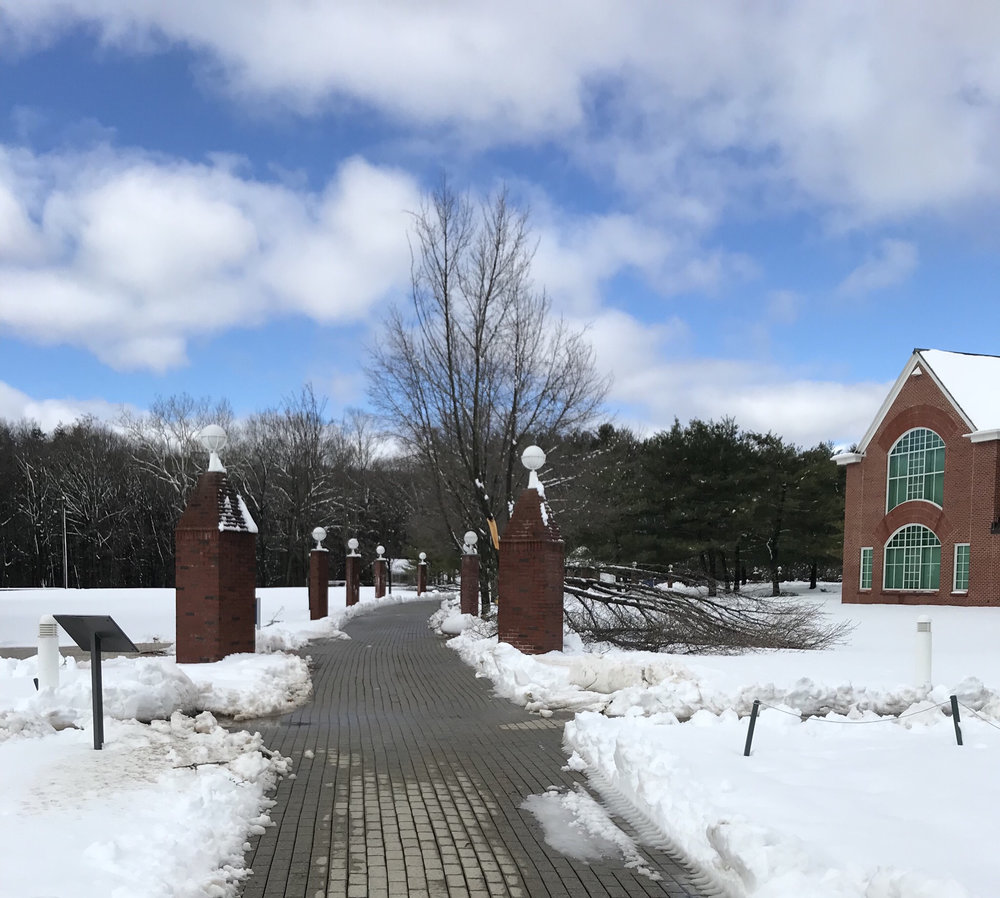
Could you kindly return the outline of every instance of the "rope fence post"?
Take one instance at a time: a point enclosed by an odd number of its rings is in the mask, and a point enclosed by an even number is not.
[[[755,726],[759,710],[760,701],[755,699],[752,707],[747,735],[744,752],[745,757],[750,755]]]
[[[962,746],[963,742],[960,716],[958,700],[956,695],[950,696],[953,721],[956,738],[958,746]]]

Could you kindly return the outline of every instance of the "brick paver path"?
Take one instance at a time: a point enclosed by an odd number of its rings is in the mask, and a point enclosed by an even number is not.
[[[660,851],[644,848],[642,854],[661,881],[626,868],[620,857],[589,864],[567,857],[546,843],[535,815],[520,807],[526,798],[550,788],[571,789],[582,781],[579,775],[562,769],[566,759],[561,747],[562,723],[533,716],[493,695],[490,681],[479,679],[425,624],[436,603],[396,605],[355,619],[347,629],[353,639],[312,643],[314,702],[278,720],[254,722],[270,747],[294,758],[296,778],[281,781],[271,815],[276,825],[254,839],[248,861],[254,872],[242,890],[244,898],[361,898],[379,896],[450,896],[546,898],[550,896],[700,896],[689,873]]]

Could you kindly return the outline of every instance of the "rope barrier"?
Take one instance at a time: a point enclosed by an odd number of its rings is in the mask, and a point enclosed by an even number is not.
[[[761,707],[765,708],[797,718],[801,722],[812,720],[825,723],[848,725],[888,723],[895,723],[905,718],[938,711],[949,706],[955,731],[956,741],[959,746],[963,745],[959,708],[964,708],[978,719],[996,729],[1000,730],[1000,726],[984,717],[973,709],[958,701],[957,696],[950,696],[949,701],[934,704],[929,707],[896,715],[889,715],[872,720],[832,720],[827,717],[797,713],[755,699],[751,710],[744,752],[744,756],[749,756],[751,751],[753,735],[758,714]]]
[[[914,716],[938,710],[943,707],[950,705],[950,702],[942,702],[931,707],[896,715],[883,716],[876,720],[831,720],[826,717],[791,712],[782,708],[770,705],[764,702],[759,702],[760,706],[803,720],[811,720],[824,723],[848,725],[854,725],[888,723],[893,723],[906,717]]]
[[[970,707],[959,701],[960,706],[984,723],[996,729],[1000,730],[1000,726],[980,714]]]

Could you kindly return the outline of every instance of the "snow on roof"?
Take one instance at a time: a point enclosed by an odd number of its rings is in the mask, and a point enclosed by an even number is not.
[[[858,446],[858,453],[863,455],[909,376],[927,373],[950,400],[973,435],[973,441],[1000,438],[1000,356],[976,354],[917,348],[913,352]],[[850,463],[844,453],[839,458],[838,463]]]
[[[975,354],[927,349],[917,351],[937,379],[971,423],[976,431],[1000,429],[1000,356]]]

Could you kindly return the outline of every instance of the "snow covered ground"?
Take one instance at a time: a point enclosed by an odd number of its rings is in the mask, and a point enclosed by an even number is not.
[[[235,655],[215,664],[178,665],[171,655],[127,659],[104,656],[105,748],[95,752],[93,742],[90,665],[67,656],[61,668],[59,689],[37,693],[33,686],[38,659],[0,659],[0,897],[8,898],[227,898],[247,874],[244,855],[248,836],[268,824],[269,793],[280,776],[292,775],[298,759],[271,754],[258,735],[224,730],[214,715],[243,719],[278,713],[306,700],[312,690],[306,661],[282,650],[298,647],[317,636],[344,636],[338,628],[349,617],[415,596],[398,590],[392,599],[374,600],[372,589],[362,590],[362,604],[345,611],[343,589],[330,591],[331,617],[310,623],[306,588],[258,590],[263,604],[257,654]],[[12,590],[0,592],[0,646],[34,646],[41,614],[111,614],[135,643],[174,640],[174,590]],[[63,646],[73,642],[60,630]]]
[[[578,712],[566,728],[568,763],[620,792],[733,895],[775,898],[988,898],[1000,892],[993,814],[1000,801],[1000,651],[1000,609],[840,606],[838,587],[826,584],[818,599],[832,617],[857,622],[847,644],[825,652],[769,652],[730,657],[587,651],[571,637],[564,652],[529,658],[466,627],[470,621],[449,612],[439,615],[446,631],[461,634],[450,643],[507,697],[542,715],[564,708]],[[244,875],[244,840],[267,821],[268,790],[300,760],[272,756],[258,738],[218,728],[213,716],[252,717],[276,712],[300,702],[309,692],[308,670],[296,656],[280,652],[320,635],[337,636],[346,616],[342,590],[331,592],[331,618],[311,624],[304,589],[260,590],[263,607],[259,646],[271,653],[235,656],[213,665],[177,665],[170,656],[105,660],[106,749],[92,751],[89,667],[66,659],[57,693],[34,693],[35,658],[0,662],[0,896],[225,898]],[[0,645],[32,645],[43,613],[109,613],[136,642],[173,640],[173,591],[0,591]],[[525,802],[569,854],[621,840],[584,793],[546,794]],[[933,689],[915,685],[916,618],[922,613],[933,619]],[[940,708],[953,693],[962,700],[964,747],[957,747],[950,717]],[[748,712],[755,697],[769,705],[759,717],[751,757],[743,757]],[[368,590],[357,612],[378,607]]]
[[[731,657],[665,655],[608,650],[588,651],[571,636],[563,652],[530,658],[477,632],[455,613],[440,615],[444,632],[462,632],[449,643],[506,697],[546,716],[561,708],[578,712],[565,729],[569,764],[617,790],[732,895],[774,898],[986,898],[1000,894],[1000,874],[994,818],[1000,799],[1000,661],[1000,609],[840,605],[839,586],[827,583],[817,600],[832,619],[857,623],[846,644],[824,652],[770,652]],[[933,618],[933,688],[916,685],[916,618],[923,613]],[[755,698],[769,705],[759,716],[750,757],[744,757],[748,713]],[[957,746],[952,719],[945,713],[952,693],[962,701],[963,747]],[[784,585],[806,596],[805,584]]]

